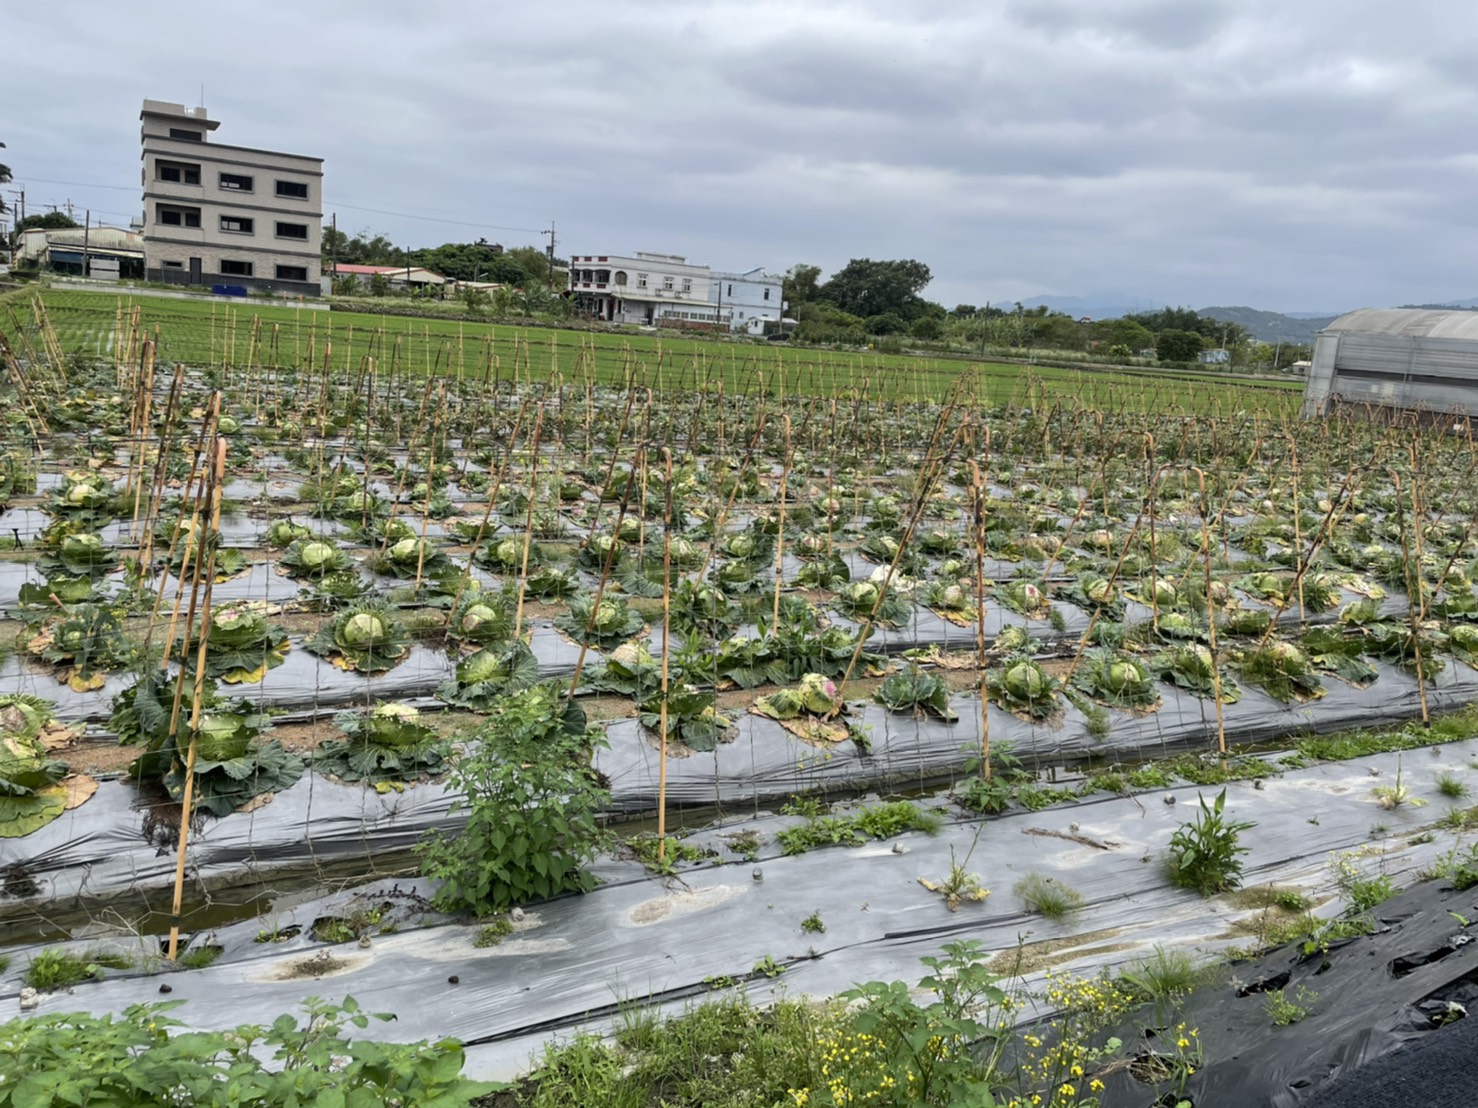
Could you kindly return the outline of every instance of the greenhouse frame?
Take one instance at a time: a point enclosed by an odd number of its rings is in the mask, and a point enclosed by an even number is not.
[[[1323,417],[1335,406],[1365,407],[1374,415],[1393,420],[1409,413],[1417,419],[1450,414],[1466,419],[1478,405],[1478,313],[1456,310],[1364,309],[1342,315],[1317,335],[1301,412],[1303,419]]]

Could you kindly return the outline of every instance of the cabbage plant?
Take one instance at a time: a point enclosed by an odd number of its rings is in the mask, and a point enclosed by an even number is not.
[[[1046,618],[1050,609],[1050,602],[1044,589],[1039,583],[1017,579],[1009,582],[997,591],[996,597],[1004,606],[1017,613],[1032,618]]]
[[[1086,652],[1072,677],[1073,686],[1094,700],[1111,707],[1143,711],[1157,707],[1161,700],[1152,675],[1146,666],[1140,661],[1107,648],[1095,648]]]
[[[965,626],[974,624],[978,616],[973,589],[963,580],[949,579],[930,582],[922,589],[922,601],[937,615],[956,625]]]
[[[269,670],[282,664],[290,647],[290,637],[285,629],[269,621],[263,603],[230,602],[212,610],[207,640],[206,673],[228,684],[249,684],[259,682]],[[182,660],[193,670],[199,639],[192,639],[192,644]],[[175,656],[180,657],[182,643],[177,645]]]
[[[1198,696],[1209,698],[1214,696],[1219,681],[1221,703],[1228,704],[1240,701],[1241,690],[1223,668],[1219,673],[1210,650],[1198,643],[1177,647],[1156,655],[1149,660],[1148,667],[1157,677]]]
[[[850,581],[851,573],[847,561],[839,554],[833,554],[808,561],[798,569],[795,583],[802,588],[834,589]]]
[[[607,592],[601,596],[598,604],[593,593],[580,594],[570,599],[568,612],[554,620],[555,626],[564,631],[578,642],[601,649],[609,649],[630,638],[643,630],[645,622],[641,614],[631,609],[624,597]]]
[[[448,636],[458,641],[483,646],[505,642],[511,635],[513,630],[513,617],[512,606],[506,594],[479,588],[474,585],[468,587],[452,612],[448,625]]]
[[[45,576],[82,577],[97,578],[105,575],[119,566],[119,557],[116,551],[105,543],[98,533],[87,531],[65,535],[51,552],[38,559],[37,567]]]
[[[438,688],[437,697],[446,703],[478,712],[487,712],[505,694],[519,691],[538,683],[540,676],[538,661],[527,645],[517,640],[497,647],[485,647],[459,660],[456,665],[453,678]]]
[[[875,623],[884,626],[895,627],[909,619],[913,607],[893,588],[871,579],[851,582],[838,588],[833,605],[838,612],[861,623],[872,616]]]
[[[991,700],[1012,713],[1033,720],[1046,720],[1059,711],[1058,692],[1060,683],[1050,675],[1034,659],[1020,658],[1015,660],[1008,660],[1002,668],[988,672],[986,676],[987,692]]]
[[[336,668],[367,674],[386,671],[403,661],[409,652],[409,640],[404,628],[389,606],[375,601],[360,601],[347,608],[302,644],[309,652],[327,657]]]
[[[743,620],[742,609],[716,585],[684,578],[672,590],[670,600],[670,616],[672,628],[682,634],[700,633],[713,635],[726,633]]]
[[[645,642],[631,641],[619,646],[607,656],[603,664],[595,668],[589,679],[589,685],[594,690],[634,697],[639,702],[644,701],[661,687],[661,660],[652,655]],[[675,676],[669,672],[669,681]]]
[[[1378,676],[1378,671],[1363,656],[1365,644],[1359,636],[1343,634],[1338,627],[1314,627],[1305,632],[1300,645],[1312,665],[1323,672],[1331,674],[1350,684],[1361,687],[1374,683]]]
[[[299,541],[311,539],[313,534],[310,528],[304,525],[295,523],[290,519],[279,519],[270,524],[263,537],[264,544],[275,549],[281,549]]]
[[[354,567],[353,559],[327,537],[307,537],[293,540],[279,557],[279,563],[287,575],[296,579],[321,580],[331,574],[346,572]]]
[[[911,664],[907,669],[895,673],[886,678],[874,693],[874,700],[895,712],[910,712],[917,716],[930,715],[948,722],[955,722],[959,716],[950,705],[948,684],[941,676]]]
[[[401,783],[432,777],[442,769],[445,759],[445,744],[436,731],[424,723],[418,710],[411,706],[394,702],[380,704],[368,712],[348,711],[337,714],[333,721],[346,737],[324,743],[314,755],[314,768],[347,781],[368,781],[374,783]]]
[[[474,554],[473,559],[477,565],[495,572],[520,571],[523,565],[525,539],[521,536],[502,535],[484,542]],[[543,565],[547,560],[547,556],[537,543],[529,542],[528,564],[531,569]]]
[[[1272,697],[1282,703],[1288,703],[1296,699],[1302,701],[1320,698],[1326,691],[1317,671],[1307,655],[1293,643],[1276,640],[1267,645],[1245,653],[1235,661],[1238,672],[1248,681],[1261,687]]]
[[[0,838],[13,838],[29,834],[57,818],[66,808],[67,790],[60,783],[67,773],[67,764],[49,758],[46,740],[48,733],[54,730],[50,702],[23,694],[0,694]]]
[[[277,741],[262,739],[271,722],[248,702],[220,697],[213,679],[202,682],[197,729],[193,733],[195,751],[193,796],[196,807],[223,817],[259,795],[287,789],[300,778],[304,768],[303,760],[285,751]],[[183,797],[192,732],[189,724],[195,708],[194,681],[187,675],[182,679],[163,670],[153,670],[114,698],[110,725],[122,744],[142,747],[141,754],[130,767],[130,776],[139,781],[160,780],[170,795],[177,800]],[[177,688],[180,700],[178,716],[174,715]],[[175,735],[170,735],[171,719],[175,720]]]
[[[732,722],[716,710],[714,692],[701,690],[691,685],[679,683],[669,686],[667,698],[666,734],[669,739],[676,739],[692,750],[699,752],[713,752]],[[661,734],[662,695],[659,691],[641,702],[639,716],[642,726],[655,733]]]
[[[127,668],[135,658],[136,648],[125,636],[118,611],[106,605],[83,603],[72,606],[43,626],[42,630],[28,642],[28,651],[53,664],[66,667],[60,677],[76,692],[102,687],[105,673]]]
[[[372,559],[372,566],[378,572],[402,579],[435,575],[449,565],[449,560],[433,540],[417,538],[413,535],[393,541],[383,552]]]
[[[801,679],[798,685],[781,689],[757,699],[752,706],[753,712],[778,720],[792,720],[804,715],[829,716],[842,711],[844,705],[834,681],[818,673],[807,673]]]

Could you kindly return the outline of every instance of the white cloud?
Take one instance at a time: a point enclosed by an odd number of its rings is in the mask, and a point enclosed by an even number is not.
[[[195,101],[201,83],[224,140],[325,156],[328,205],[345,228],[369,227],[416,246],[475,236],[477,229],[359,211],[370,208],[484,224],[502,241],[538,241],[534,234],[491,229],[559,223],[562,250],[666,248],[724,266],[820,264],[832,270],[853,256],[918,257],[935,270],[930,294],[946,303],[1116,288],[1153,300],[1301,309],[1467,296],[1478,292],[1470,205],[1478,159],[1471,123],[1478,91],[1478,10],[1444,2],[1131,0],[893,0],[793,3],[684,0],[484,5],[333,0],[307,5],[274,0],[226,10],[178,0],[72,0],[64,30],[41,8],[7,13],[7,156],[33,207],[66,199],[110,213],[137,210],[137,106],[143,97]]]

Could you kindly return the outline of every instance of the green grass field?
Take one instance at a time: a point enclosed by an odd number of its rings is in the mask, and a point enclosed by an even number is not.
[[[658,390],[704,388],[767,393],[772,396],[845,396],[862,389],[893,400],[938,400],[960,379],[988,405],[1051,404],[1060,398],[1094,409],[1229,415],[1241,410],[1261,410],[1277,418],[1292,415],[1300,396],[1300,383],[1171,370],[1119,371],[1000,364],[963,359],[844,352],[670,336],[324,311],[251,301],[239,304],[48,288],[41,296],[64,353],[108,357],[136,306],[144,329],[158,338],[160,360],[202,366],[323,365],[326,356],[335,368],[358,366],[368,355],[379,369],[544,382],[557,372],[567,384],[638,384]],[[33,329],[29,290],[4,297],[0,330],[12,330],[16,320]]]

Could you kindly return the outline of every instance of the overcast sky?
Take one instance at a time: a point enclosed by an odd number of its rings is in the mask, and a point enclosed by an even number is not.
[[[407,246],[477,239],[543,245],[538,230],[556,221],[559,254],[656,250],[729,269],[814,263],[831,272],[853,257],[922,259],[935,274],[927,295],[950,306],[1049,295],[1123,296],[1176,304],[1313,310],[1478,297],[1478,6],[1459,0],[857,0],[597,0],[299,0],[223,5],[192,0],[66,0],[58,6],[7,4],[0,25],[6,60],[0,142],[32,212],[69,200],[117,224],[138,212],[138,110],[143,97],[208,105],[220,141],[325,157],[325,206],[345,231],[380,230]]]

